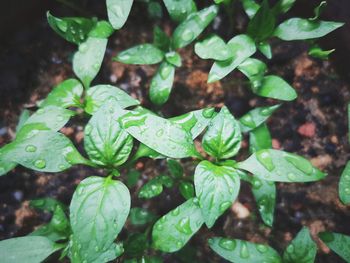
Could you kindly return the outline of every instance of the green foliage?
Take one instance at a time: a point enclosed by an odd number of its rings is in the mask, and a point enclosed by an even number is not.
[[[153,42],[130,47],[116,55],[113,60],[126,64],[145,65],[160,64],[151,81],[149,91],[150,102],[156,105],[156,112],[140,106],[141,102],[129,95],[122,89],[106,84],[91,86],[102,65],[109,37],[126,23],[133,4],[133,0],[106,0],[108,22],[95,18],[67,17],[59,18],[47,13],[48,23],[57,34],[79,47],[72,58],[73,70],[77,78],[66,79],[53,88],[46,98],[36,104],[39,108],[35,113],[25,110],[20,116],[15,139],[0,149],[0,175],[4,175],[19,164],[33,170],[44,172],[61,172],[75,165],[87,165],[98,171],[99,176],[90,176],[81,181],[75,191],[69,207],[52,198],[35,199],[30,206],[52,214],[51,220],[38,228],[27,236],[0,241],[0,253],[4,262],[39,262],[61,249],[61,259],[67,257],[74,263],[98,263],[112,261],[121,256],[122,262],[162,262],[159,252],[178,252],[176,257],[184,262],[195,262],[191,246],[185,246],[203,224],[210,229],[238,197],[242,179],[250,185],[263,222],[271,227],[273,223],[277,191],[275,182],[309,182],[321,180],[326,176],[304,158],[294,154],[272,149],[272,140],[266,121],[281,104],[254,108],[237,120],[225,105],[219,110],[207,107],[167,118],[159,107],[171,99],[176,67],[182,67],[182,54],[189,54],[178,49],[187,48],[192,42],[198,58],[215,60],[208,75],[208,82],[219,81],[236,69],[247,77],[249,89],[260,97],[292,102],[297,96],[296,91],[281,77],[269,74],[266,61],[272,58],[273,51],[269,41],[274,37],[287,41],[312,39],[309,54],[325,60],[333,50],[323,50],[313,41],[344,25],[338,22],[324,21],[318,19],[326,3],[321,2],[312,18],[291,18],[277,25],[281,15],[293,7],[295,0],[279,0],[273,7],[269,1],[240,0],[249,20],[246,28],[240,27],[227,43],[220,35],[214,35],[209,25],[218,16],[220,7],[231,17],[232,0],[215,0],[213,5],[197,11],[196,1],[164,0],[164,5],[172,20],[178,24],[172,31],[161,24],[153,29]],[[303,228],[288,246],[282,258],[271,247],[242,240],[216,237],[209,239],[209,245],[216,253],[231,262],[315,262],[316,247],[307,228]],[[70,140],[58,130],[77,120],[84,122],[84,149],[88,159],[84,158]],[[172,193],[181,194],[186,201],[175,208],[166,206],[168,214],[158,216],[149,210],[149,199],[161,194],[167,188],[166,204],[173,204]],[[345,260],[349,259],[349,236],[328,232],[320,234],[321,239]],[[134,162],[143,157],[157,159],[162,171],[151,178],[133,168]],[[350,202],[349,164],[347,164],[339,184],[340,199],[346,204]],[[243,133],[248,133],[250,157],[238,156],[239,163],[233,159],[240,151]],[[159,1],[146,1],[148,11],[153,18],[162,16],[162,7]],[[137,206],[130,209],[131,198],[128,188],[133,188],[132,194],[138,199]],[[253,57],[258,49],[265,57],[264,62]],[[189,174],[190,167],[195,168],[194,174]],[[186,158],[186,164],[179,160]],[[120,234],[125,224],[127,228]]]

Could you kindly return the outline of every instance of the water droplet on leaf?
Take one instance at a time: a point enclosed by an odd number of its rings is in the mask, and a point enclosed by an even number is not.
[[[34,166],[39,169],[42,169],[46,167],[46,163],[45,160],[41,159],[39,159],[34,162]]]
[[[221,247],[224,249],[228,250],[232,250],[231,251],[235,249],[236,247],[236,242],[235,240],[231,240],[223,238],[223,239],[220,240],[219,245]]]
[[[272,160],[271,156],[268,150],[262,150],[256,153],[257,160],[267,169],[267,170],[271,172],[272,171],[276,168],[275,167]]]
[[[37,149],[37,147],[33,145],[28,145],[27,147],[26,145],[25,151],[28,152],[35,152]]]

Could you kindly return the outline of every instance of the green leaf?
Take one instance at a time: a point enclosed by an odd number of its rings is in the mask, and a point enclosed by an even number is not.
[[[252,188],[252,192],[262,219],[266,225],[272,227],[273,222],[274,218],[274,213],[276,201],[276,187],[274,182],[263,180],[255,176],[251,179]]]
[[[104,178],[93,176],[85,179],[79,184],[73,196],[70,207],[70,220],[74,238],[77,249],[73,248],[73,256],[76,252],[82,261],[92,262],[107,251],[112,246],[114,241],[121,230],[128,216],[130,208],[130,194],[126,186],[119,181],[112,180],[111,178]],[[99,262],[107,262],[105,261],[96,261]]]
[[[239,123],[235,119],[231,114],[228,109],[224,106],[219,113],[212,119],[208,129],[204,135],[202,141],[202,145],[204,150],[210,155],[218,159],[227,159],[236,155],[240,148],[242,136]]]
[[[55,131],[61,129],[69,120],[76,112],[65,109],[61,107],[53,106],[47,106],[47,107],[39,109],[33,114],[29,117],[22,127],[18,132],[16,136],[16,140],[22,138],[26,136],[28,132],[26,128],[28,127],[32,127],[32,125],[40,124],[44,125],[48,129]]]
[[[208,84],[219,80],[225,77],[237,67],[245,60],[256,52],[256,47],[254,42],[249,36],[245,35],[237,35],[229,41],[227,45],[230,47],[232,59],[224,61],[218,61],[213,64],[209,73],[208,80]]]
[[[146,209],[135,207],[136,208],[131,208],[129,218],[130,216],[130,220],[131,224],[136,225],[144,225],[149,223],[155,220],[156,218],[156,216],[151,212]]]
[[[254,93],[260,96],[270,98],[286,101],[291,101],[297,98],[297,94],[295,90],[285,81],[281,78],[277,76],[272,75],[268,75],[263,78],[261,83],[258,87],[254,87],[254,83],[252,83],[252,89]]]
[[[244,115],[239,119],[241,130],[243,132],[248,132],[256,128],[266,121],[272,114],[275,110],[279,108],[279,103],[278,105],[259,107],[255,108]]]
[[[350,263],[350,236],[344,235],[345,234],[327,232],[323,232],[319,234],[319,236],[324,243],[333,251],[348,263]]]
[[[116,61],[126,64],[147,65],[148,64],[156,64],[162,61],[164,57],[164,52],[157,47],[155,45],[146,43],[147,44],[144,44],[138,45],[128,49],[121,52],[115,57],[114,56],[113,60]]]
[[[220,61],[224,61],[231,58],[233,55],[229,46],[225,43],[223,39],[216,35],[212,35],[199,42],[198,41],[195,45],[195,52],[200,58],[205,59],[212,59]]]
[[[49,224],[40,227],[34,231],[29,235],[34,236],[42,236],[46,237],[52,241],[56,241],[66,239],[69,237],[70,233],[70,227],[68,219],[62,207],[58,205],[57,205],[53,211],[53,215]]]
[[[79,81],[75,79],[68,79],[55,86],[54,88],[48,95],[46,99],[41,103],[40,102],[40,107],[54,106],[61,107],[65,108],[73,106],[81,106],[80,99],[83,92],[83,87]]]
[[[318,20],[321,14],[327,5],[327,2],[326,1],[322,1],[314,10],[314,17],[310,19],[313,20]]]
[[[246,60],[241,63],[238,67],[239,70],[250,79],[251,82],[258,80],[258,84],[257,86],[261,85],[261,81],[267,70],[267,67],[265,63],[257,59],[251,58],[247,58]]]
[[[125,253],[126,256],[132,256],[136,257],[140,256],[144,253],[147,248],[148,245],[147,234],[141,233],[133,233],[129,235],[127,239],[124,243]]]
[[[154,115],[144,111],[142,112],[130,111],[119,119],[123,128],[136,139],[157,152],[171,158],[183,158],[191,156],[198,156],[190,133],[183,129],[180,125],[166,119]]]
[[[262,149],[267,149],[272,148],[272,140],[271,135],[268,128],[266,124],[261,124],[261,125],[251,131],[250,130],[249,139],[249,149],[251,153],[258,151]]]
[[[283,182],[306,182],[317,181],[323,179],[326,175],[316,168],[312,166],[310,162],[304,158],[300,156],[282,151],[270,149],[268,150],[261,150],[253,154],[246,160],[237,164],[237,168],[242,169],[248,171],[253,174],[262,179],[270,181]]]
[[[285,13],[289,11],[293,6],[296,1],[297,0],[279,0],[273,8],[273,13],[276,15],[283,13]]]
[[[121,127],[115,116],[115,112],[119,109],[117,101],[111,99],[98,109],[98,111],[91,118],[85,128],[84,133],[84,147],[90,159],[96,164],[102,166],[113,167],[115,168],[123,164],[128,158],[131,152],[133,145],[133,138],[125,131]]]
[[[212,227],[219,216],[221,216],[232,204],[238,195],[240,187],[240,178],[233,168],[226,166],[217,166],[208,161],[202,161],[196,167],[194,176],[194,180],[196,195],[198,197],[203,218],[208,228]]]
[[[192,0],[163,0],[164,3],[168,12],[169,12],[171,19],[177,22],[180,22],[187,18],[190,14],[197,11],[196,3]]]
[[[163,190],[163,185],[167,187],[171,187],[173,183],[173,181],[170,177],[165,175],[161,175],[152,179],[142,186],[138,195],[139,198],[144,198],[148,199],[152,198],[161,194]]]
[[[187,201],[159,219],[155,224],[152,232],[153,246],[158,249],[164,252],[174,252],[180,250],[199,229],[203,225],[203,220],[197,199],[194,198]]]
[[[90,88],[86,93],[86,102],[85,111],[90,114],[95,113],[104,103],[107,99],[112,98],[116,100],[120,108],[122,109],[140,104],[140,102],[130,96],[124,91],[120,88],[109,85],[98,85]]]
[[[250,19],[253,18],[259,9],[260,7],[259,3],[258,5],[254,0],[241,0],[245,13],[247,14]]]
[[[17,163],[13,162],[11,155],[8,154],[12,146],[12,144],[10,143],[0,148],[0,176],[4,175],[6,174],[17,166]]]
[[[163,17],[163,12],[162,5],[158,2],[155,0],[150,0],[147,7],[148,14],[151,18],[160,19]]]
[[[73,70],[76,75],[83,83],[85,88],[89,88],[91,82],[96,76],[100,69],[104,56],[108,40],[102,38],[89,37],[87,40],[79,45],[79,50],[74,54],[73,61]]]
[[[305,263],[313,263],[315,260],[316,255],[317,251],[317,246],[315,242],[313,240],[307,227],[303,227],[299,233],[297,235],[287,247],[283,255],[283,262],[286,263],[302,262]]]
[[[270,263],[282,263],[281,259],[278,253],[272,248],[266,245],[248,242],[243,240],[235,239],[230,239],[219,237],[215,237],[208,240],[211,248],[218,254],[222,257],[230,262],[239,263],[259,263],[263,262]]]
[[[179,124],[182,128],[191,133],[193,139],[197,138],[204,130],[209,124],[211,120],[215,114],[215,109],[213,108],[205,108],[207,109],[203,109],[189,112],[185,114],[168,119],[174,123]]]
[[[176,178],[182,178],[184,171],[182,165],[178,161],[171,159],[167,159],[167,163],[169,171],[172,176]]]
[[[44,210],[45,211],[54,212],[57,206],[59,206],[62,210],[66,210],[66,208],[64,204],[60,202],[55,199],[51,198],[41,198],[39,199],[35,199],[30,201],[30,206],[36,209]]]
[[[153,103],[157,105],[161,105],[163,104],[169,99],[170,93],[172,89],[174,79],[175,71],[175,67],[167,62],[163,62],[160,66],[158,70],[152,79],[150,86],[150,99]]]
[[[56,33],[66,40],[73,43],[78,45],[86,40],[88,34],[95,25],[96,21],[92,19],[85,18],[79,17],[71,17],[59,18],[54,16],[47,12],[47,19],[50,26]]]
[[[218,12],[218,8],[215,4],[209,7],[201,10],[188,16],[175,30],[173,34],[173,46],[175,49],[185,47],[196,39],[204,30],[211,22],[216,16]]]
[[[272,52],[270,44],[266,42],[262,42],[258,43],[257,47],[259,50],[266,58],[271,59],[272,57]]]
[[[30,111],[26,109],[24,109],[21,113],[19,117],[19,118],[16,128],[16,133],[18,132],[29,118],[30,116]]]
[[[93,29],[89,32],[88,36],[90,37],[107,39],[109,36],[113,34],[114,30],[110,23],[106,21],[103,20],[98,22],[97,23]]]
[[[68,169],[74,164],[87,164],[87,162],[80,154],[69,139],[62,134],[52,131],[47,131],[39,131],[24,139],[16,140],[9,145],[11,145],[5,155],[9,155],[13,161],[31,169],[44,172],[59,172]]]
[[[195,192],[193,184],[189,182],[181,180],[179,184],[179,190],[182,196],[187,200],[191,199],[191,198],[195,197]]]
[[[318,58],[323,60],[327,60],[330,54],[334,52],[336,50],[334,49],[328,50],[324,50],[320,47],[317,45],[313,45],[310,49],[308,53],[308,55],[313,56],[311,57]]]
[[[350,204],[350,161],[348,161],[345,168],[342,173],[339,183],[339,197],[341,201],[345,204]]]
[[[178,52],[173,51],[171,51],[167,53],[166,52],[165,57],[166,61],[174,66],[179,67],[182,65],[181,57]]]
[[[251,36],[257,41],[261,41],[265,40],[270,37],[273,33],[274,32],[276,20],[271,9],[270,8],[267,0],[264,0],[256,13],[252,18],[248,24],[247,33]]]
[[[170,44],[170,39],[168,36],[160,27],[156,26],[155,26],[153,30],[153,45],[162,50],[166,52],[167,51],[169,50]]]
[[[129,15],[133,2],[133,0],[106,0],[108,18],[110,22],[114,29],[120,29],[125,23]]]
[[[0,242],[0,254],[2,258],[1,261],[3,263],[17,263],[21,262],[32,263],[36,263],[44,261],[50,255],[61,248],[61,246],[57,245],[45,237],[35,236],[24,236],[26,237],[21,237],[4,240]]]
[[[286,41],[297,40],[302,40],[319,38],[324,36],[344,25],[344,23],[325,21],[321,21],[319,20],[315,21],[308,19],[296,18],[292,18],[285,21],[278,26],[275,31],[274,35],[279,38]]]

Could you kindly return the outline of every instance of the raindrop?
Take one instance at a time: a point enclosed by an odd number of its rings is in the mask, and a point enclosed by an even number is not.
[[[247,243],[243,241],[241,246],[240,253],[240,257],[243,258],[249,258],[250,255],[247,244],[245,244]]]
[[[295,181],[296,179],[296,175],[293,173],[288,173],[287,178],[291,181]]]
[[[272,107],[265,107],[267,108],[262,108],[260,112],[260,114],[264,116],[268,116],[271,115],[272,111],[273,113],[274,108]]]
[[[236,242],[235,240],[231,240],[223,238],[223,239],[220,240],[219,245],[221,247],[224,249],[228,250],[232,250],[231,251],[235,249],[236,247]]]
[[[99,247],[97,246],[95,246],[95,251],[98,252],[99,251]]]
[[[180,248],[183,246],[183,242],[179,241],[176,243],[176,245],[179,249]]]
[[[257,160],[270,172],[275,169],[275,167],[272,160],[271,156],[268,150],[262,150],[258,152],[257,151],[256,156]]]
[[[295,249],[293,244],[291,244],[286,248],[288,249],[286,249],[288,253],[293,253]]]
[[[190,29],[185,29],[185,31],[183,32],[181,36],[182,40],[187,42],[188,41],[192,40],[194,36],[193,30],[192,32]]]
[[[253,188],[255,189],[259,189],[262,185],[262,183],[260,179],[254,177],[253,180],[252,185],[253,183]]]
[[[211,118],[212,117],[215,110],[214,108],[207,108],[206,110],[205,108],[202,112],[203,117],[207,118]]]
[[[170,73],[171,73],[172,68],[170,66],[167,65],[163,66],[160,70],[160,75],[163,80],[167,79],[168,78]]]
[[[41,159],[39,159],[34,162],[34,166],[39,169],[42,169],[46,167],[46,163],[45,160]]]
[[[267,246],[262,244],[258,244],[256,247],[257,249],[260,253],[264,253],[267,252],[268,248]]]
[[[187,217],[185,217],[181,219],[176,225],[177,226],[175,226],[178,231],[187,235],[188,235],[192,234],[192,230],[190,224],[190,219]]]
[[[35,152],[37,149],[37,147],[33,145],[28,145],[27,147],[26,145],[25,151],[28,152]]]
[[[180,210],[178,207],[176,208],[175,209],[171,211],[171,215],[175,216],[179,215],[180,211]]]
[[[88,50],[88,45],[85,43],[83,43],[79,45],[79,52],[84,53]]]
[[[256,126],[256,125],[251,115],[252,114],[247,113],[249,114],[245,114],[240,120],[240,121],[242,124],[251,128],[255,128]]]
[[[309,161],[299,156],[291,154],[287,154],[285,157],[286,160],[298,169],[303,172],[309,175],[311,175],[313,170],[313,167]]]

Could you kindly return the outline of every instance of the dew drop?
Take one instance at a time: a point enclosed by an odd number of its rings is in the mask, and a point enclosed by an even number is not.
[[[180,211],[180,210],[178,207],[176,208],[175,209],[171,211],[171,215],[175,216],[179,215]]]
[[[95,246],[95,251],[98,252],[99,251],[99,247],[97,246]]]
[[[287,247],[286,251],[289,253],[294,253],[294,251],[295,249],[293,244],[291,244]]]
[[[256,126],[256,125],[250,113],[247,113],[249,114],[245,114],[241,119],[240,117],[240,122],[244,125],[251,128],[255,128]]]
[[[33,145],[28,145],[27,147],[26,145],[25,151],[28,152],[35,152],[37,149],[37,147]]]
[[[256,153],[257,160],[270,172],[275,169],[275,167],[272,160],[271,156],[268,150],[262,150]]]
[[[224,238],[219,241],[219,246],[223,248],[224,249],[232,251],[233,250],[236,248],[236,241],[234,240],[226,239]]]
[[[250,255],[246,242],[242,242],[241,248],[240,251],[240,257],[246,259],[247,257],[248,259]]]
[[[297,177],[296,176],[294,173],[288,173],[287,178],[291,181],[295,181]]]
[[[176,243],[176,245],[179,249],[180,248],[183,246],[183,242],[179,241]]]
[[[274,110],[274,107],[265,107],[264,109],[263,107],[260,111],[260,114],[264,116],[268,116],[271,115]]]
[[[160,75],[163,80],[167,79],[168,78],[172,68],[169,66],[166,65],[162,67],[160,71]]]
[[[100,68],[100,64],[99,63],[95,63],[93,66],[93,67],[95,70],[99,70]]]
[[[192,230],[190,224],[190,219],[187,217],[185,217],[181,219],[175,226],[178,231],[187,235],[188,235],[192,234]]]
[[[42,169],[46,167],[46,163],[45,160],[41,159],[39,159],[34,162],[34,166],[39,169]]]
[[[79,45],[79,52],[84,53],[88,50],[88,45],[85,43],[83,43]]]
[[[130,55],[121,53],[121,54],[118,55],[118,59],[122,61],[126,61],[126,62],[131,58]]]
[[[346,194],[350,194],[350,188],[345,188],[344,190]]]
[[[186,30],[182,33],[181,37],[183,41],[189,41],[193,39],[194,35],[193,31],[192,31],[189,29],[184,29]]]
[[[268,248],[267,246],[262,244],[258,244],[256,247],[257,249],[260,253],[264,253],[267,252]]]
[[[203,117],[207,118],[211,118],[212,117],[215,110],[214,108],[207,108],[203,110],[202,113]]]
[[[252,185],[253,183],[253,188],[256,189],[257,189],[261,188],[262,184],[261,180],[258,178],[254,177],[253,180]]]
[[[164,130],[163,129],[159,129],[156,133],[156,136],[160,137],[164,134]]]
[[[224,203],[220,204],[220,208],[219,209],[221,213],[222,213],[228,209],[231,205],[231,202],[225,201],[227,202],[222,202]]]
[[[46,111],[44,109],[40,109],[38,110],[37,111],[38,114],[42,114]]]

